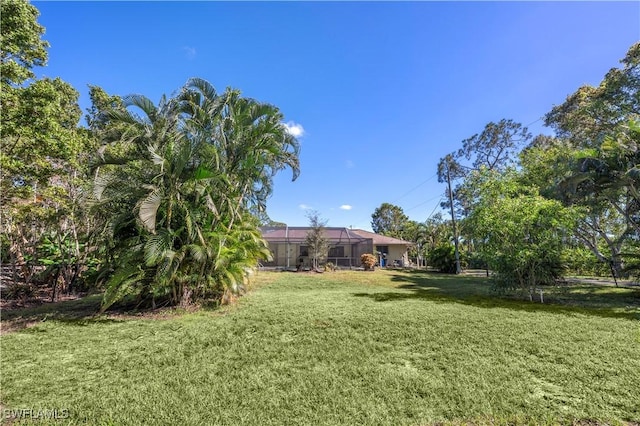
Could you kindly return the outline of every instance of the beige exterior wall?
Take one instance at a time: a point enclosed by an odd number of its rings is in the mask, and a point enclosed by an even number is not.
[[[402,263],[402,265],[406,265],[408,263],[407,254],[407,247],[403,245],[389,245],[389,253],[387,256],[389,266],[392,266],[395,260],[400,260]]]

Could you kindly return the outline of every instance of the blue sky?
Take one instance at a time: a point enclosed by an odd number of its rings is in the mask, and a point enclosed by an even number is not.
[[[205,78],[219,90],[229,87],[240,89],[244,95],[279,106],[292,128],[302,130],[301,176],[292,183],[290,171],[284,171],[276,178],[274,195],[269,199],[268,212],[272,219],[294,225],[306,225],[309,209],[317,210],[329,225],[370,229],[371,213],[385,201],[401,206],[412,220],[423,221],[436,210],[446,187],[435,177],[437,160],[461,146],[461,141],[481,131],[488,122],[508,118],[529,126],[533,134],[550,133],[539,118],[584,84],[598,85],[610,67],[617,67],[631,45],[640,39],[640,2],[193,2],[46,2],[32,2],[41,11],[40,23],[46,27],[45,39],[51,43],[48,66],[37,71],[39,76],[60,77],[81,92],[81,108],[89,108],[88,85],[99,85],[112,94],[142,93],[157,102],[162,94],[171,94],[193,76]]]

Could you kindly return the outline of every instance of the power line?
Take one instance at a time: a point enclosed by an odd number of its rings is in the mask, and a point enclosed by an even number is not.
[[[411,189],[402,195],[397,198],[393,201],[390,203],[392,204],[396,202],[407,195],[426,183],[432,179],[437,176],[437,171],[435,174],[431,176],[427,179]]]
[[[443,196],[440,194],[435,197],[429,199],[421,203],[406,210],[404,211],[406,212],[410,211],[425,204]]]
[[[440,199],[429,216],[428,216],[426,220],[429,220],[433,215],[438,207],[439,207],[442,200],[442,196]]]
[[[538,123],[536,122],[540,121],[544,119],[544,116],[541,117],[534,121],[524,126],[527,127],[528,127],[532,125],[533,124]]]

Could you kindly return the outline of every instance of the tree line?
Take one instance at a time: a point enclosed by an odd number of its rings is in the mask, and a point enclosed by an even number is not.
[[[275,106],[242,96],[239,90],[227,89],[220,93],[204,79],[192,78],[170,97],[163,96],[157,105],[143,95],[113,96],[96,86],[90,86],[91,105],[85,117],[87,127],[78,125],[82,117],[76,89],[60,79],[35,79],[34,68],[46,64],[48,43],[42,39],[44,28],[37,22],[38,10],[25,0],[2,1],[1,10],[1,148],[0,153],[2,222],[1,246],[3,282],[12,284],[2,291],[5,297],[29,297],[46,288],[54,301],[58,295],[98,287],[104,290],[102,310],[121,300],[133,301],[136,305],[187,304],[206,298],[222,299],[241,290],[258,260],[271,256],[258,228],[276,174],[286,168],[292,171],[294,181],[299,173],[299,144],[283,124],[283,113]]]
[[[568,272],[584,275],[611,275],[613,279],[637,274],[640,257],[640,184],[640,42],[630,47],[619,68],[612,68],[597,87],[584,85],[544,116],[544,124],[554,130],[555,136],[532,135],[524,125],[508,119],[488,123],[482,131],[462,141],[460,148],[440,159],[437,169],[440,182],[449,184],[442,207],[453,212],[448,219],[439,214],[422,223],[410,222],[400,207],[384,203],[372,215],[373,231],[415,242],[414,256],[430,258],[433,264],[444,271],[455,272],[455,252],[463,266],[490,268],[494,273],[495,281],[501,288],[523,288],[532,291],[537,285],[555,281]]]

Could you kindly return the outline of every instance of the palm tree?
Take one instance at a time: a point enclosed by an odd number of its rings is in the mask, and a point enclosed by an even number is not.
[[[229,89],[220,96],[207,81],[192,78],[172,99],[163,98],[157,108],[143,95],[124,98],[126,108],[137,107],[143,115],[136,115],[130,109],[110,113],[110,120],[119,126],[128,125],[120,138],[105,144],[94,186],[98,205],[108,211],[110,237],[112,246],[111,278],[108,283],[103,308],[129,294],[135,294],[141,299],[168,299],[172,303],[189,304],[192,299],[241,289],[250,269],[258,260],[269,256],[266,244],[261,238],[256,222],[249,213],[251,209],[263,209],[272,189],[272,179],[279,170],[290,166],[296,179],[299,172],[298,144],[282,123],[282,115],[276,107],[241,97],[238,91]]]

